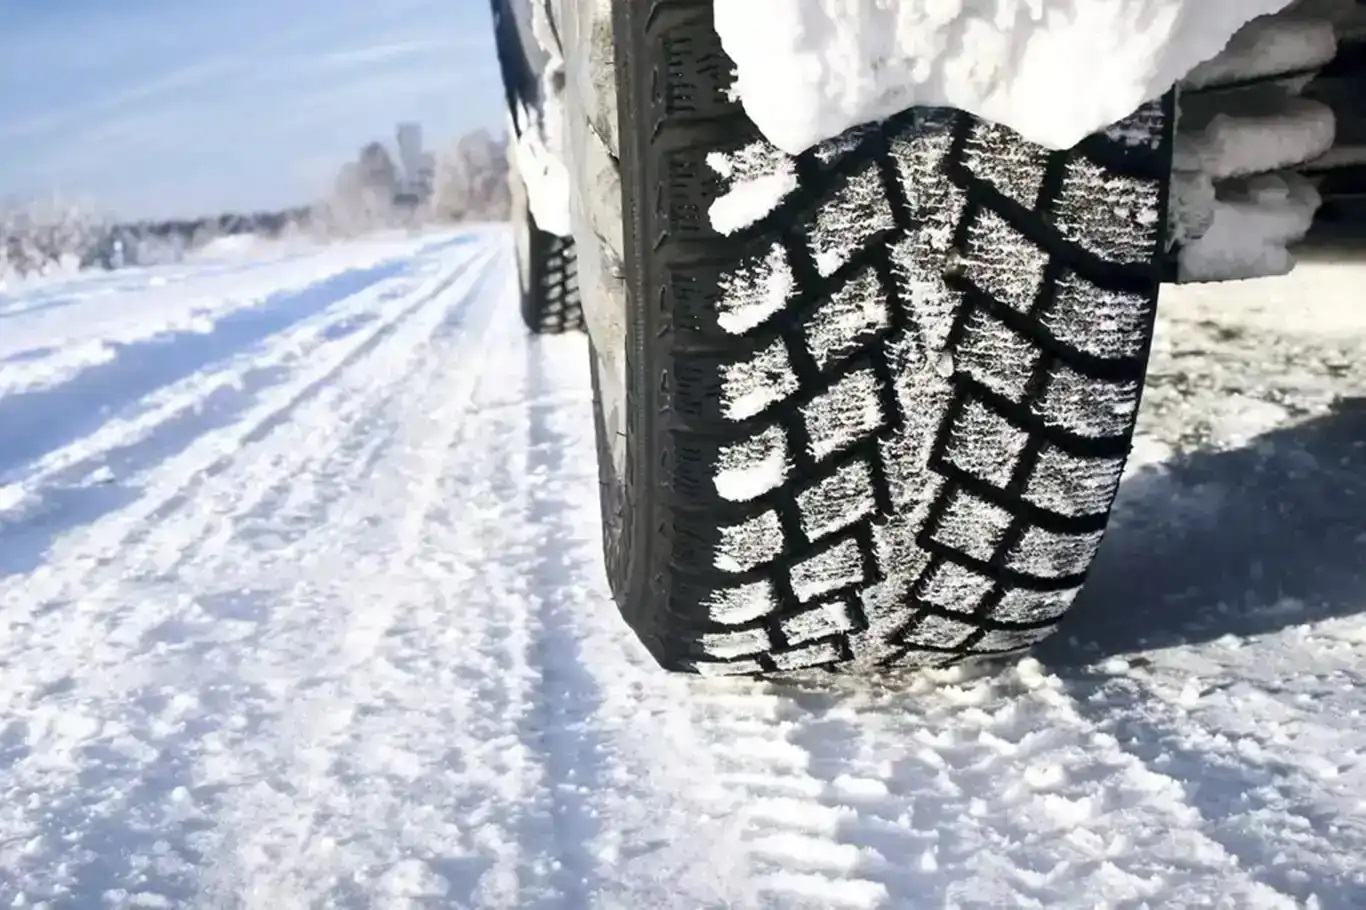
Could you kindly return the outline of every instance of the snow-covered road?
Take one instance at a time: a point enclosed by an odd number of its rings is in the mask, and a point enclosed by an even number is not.
[[[819,678],[785,685],[675,678],[658,671],[609,604],[599,563],[591,411],[582,337],[529,340],[519,328],[509,238],[492,228],[74,279],[0,294],[0,907],[605,907],[632,910],[713,907],[1188,907],[1366,907],[1366,315],[1366,244],[1316,249],[1294,277],[1246,286],[1176,289],[1167,295],[1139,446],[1092,583],[1067,630],[1032,657],[1006,666],[872,680]]]

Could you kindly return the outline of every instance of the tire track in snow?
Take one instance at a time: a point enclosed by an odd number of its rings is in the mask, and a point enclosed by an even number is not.
[[[338,301],[365,295],[366,291],[396,282],[405,272],[405,260],[395,259],[372,266],[341,271],[292,292],[275,292],[221,313],[191,309],[145,337],[118,341],[98,340],[92,345],[63,345],[56,356],[37,363],[49,363],[74,353],[80,355],[50,376],[40,378],[41,367],[0,371],[0,377],[13,380],[0,389],[0,419],[11,431],[0,450],[0,476],[68,446],[103,426],[109,413],[127,412],[144,399],[191,376],[202,373],[335,306]]]
[[[106,419],[88,435],[70,441],[11,474],[0,494],[6,512],[14,512],[16,499],[27,490],[39,493],[44,485],[76,482],[100,466],[114,466],[122,473],[154,467],[148,459],[175,455],[174,440],[155,440],[182,423],[178,437],[184,440],[213,427],[204,423],[204,412],[226,391],[240,395],[252,387],[262,389],[289,378],[289,367],[304,361],[330,342],[344,339],[346,333],[381,315],[386,304],[408,288],[419,289],[441,260],[430,261],[419,254],[409,270],[364,285],[319,305],[304,306],[309,299],[355,271],[339,272],[292,291],[276,294],[282,306],[303,306],[314,310],[302,320],[285,321],[271,315],[275,308],[267,303],[226,314],[225,319],[247,312],[253,321],[283,322],[282,330],[270,332],[251,349],[239,354],[217,358],[183,379],[152,389],[115,416]]]
[[[192,280],[202,280],[275,269],[280,266],[313,258],[326,260],[325,251],[313,250],[261,261],[252,259],[186,268],[183,264],[173,267],[135,268],[122,272],[120,276],[102,275],[91,277],[90,273],[80,273],[54,286],[33,294],[0,293],[0,321],[87,302],[91,295],[115,294],[140,289],[140,285],[119,286],[119,278],[126,276],[142,277],[147,274],[161,286]]]
[[[554,901],[546,826],[526,816],[542,790],[543,758],[524,738],[524,722],[537,689],[536,669],[528,664],[536,624],[528,608],[529,582],[521,556],[539,536],[515,507],[526,478],[524,409],[476,403],[486,362],[501,399],[521,400],[527,393],[517,370],[524,342],[513,302],[499,294],[494,325],[462,344],[486,356],[464,363],[436,397],[416,413],[439,413],[442,419],[413,450],[428,462],[405,489],[406,508],[374,524],[390,543],[369,540],[359,549],[383,563],[382,575],[411,595],[374,604],[368,614],[381,616],[361,634],[363,660],[330,657],[321,664],[344,664],[337,683],[325,683],[316,697],[328,716],[346,718],[310,740],[310,749],[332,755],[331,767],[364,763],[365,744],[383,741],[414,773],[394,787],[372,787],[373,812],[383,815],[370,837],[355,837],[347,867],[363,869],[358,881],[340,882],[328,873],[329,860],[282,830],[243,830],[237,837],[272,856],[289,855],[293,863],[245,863],[221,877],[220,892],[294,895],[302,902],[338,899],[346,893],[367,904],[377,892],[415,899],[440,894],[445,905],[530,906]],[[272,809],[287,818],[318,817],[318,805],[297,806]],[[319,804],[339,798],[323,786]],[[404,711],[402,727],[393,727],[393,712]],[[414,793],[423,793],[421,806],[411,803]],[[306,779],[312,775],[288,772],[289,778]],[[299,726],[282,719],[281,731]],[[435,811],[443,826],[428,823]],[[298,820],[295,830],[312,830]],[[248,824],[263,813],[249,812]]]
[[[336,377],[364,358],[373,360],[377,347],[395,340],[403,329],[422,341],[397,340],[393,347],[399,356],[428,342],[447,322],[468,310],[485,286],[497,261],[486,257],[449,276],[440,286],[406,309],[403,314],[351,355],[332,375],[319,379],[300,393],[290,411],[276,415],[243,438],[246,445],[265,438],[285,422],[293,419],[303,403],[340,385]],[[348,442],[353,439],[363,440],[360,471],[353,480],[364,476],[364,471],[383,451],[387,440],[384,432],[375,428],[393,408],[394,399],[411,392],[396,382],[387,387],[389,394],[361,405],[339,402],[337,409],[320,408],[316,425],[329,442],[314,449],[315,456],[349,450]],[[299,487],[299,480],[317,476],[323,470],[317,457],[299,466],[291,463],[297,452],[276,452],[287,462],[267,471],[259,471],[256,476],[267,480],[250,495],[242,498],[234,512],[218,515],[197,542],[191,557],[182,548],[164,572],[193,561],[206,561],[213,554],[204,552],[204,540],[214,539],[221,548],[237,531],[237,522],[255,512],[263,512],[262,502],[276,492],[291,493]],[[459,280],[466,283],[453,313],[443,313],[439,308],[428,306],[446,295]],[[332,496],[344,496],[349,488],[346,484],[330,484]],[[396,372],[409,367],[400,361],[394,364]],[[383,370],[375,371],[387,380]]]
[[[489,324],[499,301],[474,297],[458,344],[431,351],[431,378],[420,384],[410,375],[399,383],[417,394],[395,404],[405,415],[399,441],[379,460],[356,450],[354,455],[374,469],[350,484],[348,498],[324,497],[315,504],[330,511],[303,519],[320,529],[299,548],[315,557],[283,595],[300,609],[283,612],[243,676],[302,680],[296,692],[269,693],[259,699],[264,722],[240,748],[249,777],[265,772],[271,787],[227,799],[219,811],[223,852],[234,858],[203,884],[207,895],[285,895],[301,904],[364,894],[370,887],[418,896],[474,863],[457,827],[465,794],[448,777],[470,767],[499,766],[515,778],[515,765],[497,753],[507,745],[495,739],[469,760],[456,761],[447,738],[478,723],[495,705],[475,695],[477,684],[502,678],[492,667],[474,673],[462,652],[503,637],[486,630],[484,613],[468,615],[433,642],[423,632],[452,625],[452,595],[478,579],[452,576],[449,555],[432,544],[429,522],[448,516],[446,475],[463,450],[472,406],[490,359],[506,353]],[[332,875],[334,858],[318,848],[324,837],[347,842],[347,869],[359,871],[352,877]],[[365,816],[368,831],[337,829],[330,819],[335,815]],[[251,541],[237,541],[243,561],[259,558]],[[409,788],[426,794],[421,807],[401,802]],[[315,569],[331,565],[335,571],[317,578]],[[299,782],[309,782],[309,793],[298,793]],[[285,761],[270,760],[275,748]]]
[[[550,883],[557,898],[541,903],[547,907],[590,908],[602,887],[601,859],[593,852],[602,832],[588,796],[608,786],[601,769],[605,740],[593,722],[602,708],[602,697],[574,633],[574,617],[579,611],[604,608],[582,594],[592,586],[581,557],[572,545],[576,531],[570,515],[574,504],[563,496],[562,486],[571,482],[592,490],[585,468],[593,464],[594,451],[584,452],[562,428],[565,408],[543,402],[564,386],[547,369],[548,350],[580,339],[538,338],[527,344],[524,356],[526,377],[525,438],[526,477],[520,486],[525,492],[525,519],[534,536],[525,554],[530,586],[528,607],[532,621],[528,650],[536,682],[521,734],[528,747],[538,755],[544,774],[542,808],[549,816],[549,840],[556,865]]]
[[[586,347],[580,337],[535,339],[526,351],[527,394],[518,433],[526,442],[527,469],[517,497],[529,525],[525,544],[505,556],[506,568],[529,578],[530,668],[534,680],[520,733],[543,773],[536,800],[524,817],[521,837],[552,865],[539,893],[526,894],[519,906],[564,907],[743,906],[750,890],[733,804],[720,784],[708,733],[689,724],[687,680],[663,674],[616,612],[602,574],[595,445]]]
[[[75,766],[54,768],[19,765],[19,792],[68,792],[57,780],[84,764],[86,773],[100,767],[110,780],[100,782],[99,797],[74,795],[64,818],[61,804],[47,806],[39,817],[8,819],[6,831],[20,830],[57,832],[62,826],[73,867],[84,846],[94,858],[72,886],[80,889],[114,876],[109,866],[120,853],[101,842],[101,831],[116,830],[128,836],[130,821],[118,822],[122,814],[138,815],[140,802],[164,808],[165,817],[174,820],[197,804],[187,789],[156,785],[170,770],[189,761],[189,754],[155,766],[157,745],[170,734],[164,725],[180,723],[197,736],[223,736],[223,726],[250,723],[242,705],[227,700],[220,679],[232,665],[231,655],[224,659],[223,649],[244,646],[250,639],[233,640],[234,626],[254,626],[251,616],[209,617],[199,641],[175,642],[177,629],[186,636],[192,619],[206,620],[198,598],[188,603],[171,595],[170,585],[145,566],[140,572],[135,567],[157,557],[159,538],[169,548],[217,511],[212,507],[203,514],[173,512],[126,554],[96,597],[82,603],[80,613],[63,621],[80,620],[77,628],[50,627],[47,639],[17,643],[18,662],[5,668],[19,686],[0,685],[14,708],[31,717],[67,716],[64,729],[28,729],[29,739],[43,742],[47,751],[84,755]],[[247,469],[241,478],[230,472],[203,482],[204,497],[222,506],[269,488],[270,484],[251,484],[252,469],[260,458],[274,470],[289,470],[315,455],[306,440],[289,433],[270,437],[273,454],[249,449],[232,462]],[[392,363],[375,364],[370,380],[357,379],[359,395],[348,400],[319,402],[317,410],[343,422],[376,401],[364,392],[378,378],[382,394],[403,385],[404,375],[385,375]],[[90,662],[89,677],[76,682],[61,672],[75,672],[69,663],[74,651]],[[111,718],[125,730],[111,734],[87,727],[90,718]],[[177,691],[181,682],[194,682],[202,669],[206,677],[191,697]],[[447,306],[431,296],[424,305],[440,318]],[[104,743],[111,737],[128,753],[109,753]],[[422,350],[422,332],[404,342],[408,348]],[[194,740],[169,746],[194,753]],[[101,657],[129,664],[100,667]],[[185,649],[203,651],[187,664]],[[407,307],[397,319],[406,319],[419,307]],[[280,453],[293,453],[294,464],[279,460]],[[43,691],[41,683],[54,674],[58,677]],[[190,821],[202,825],[204,820],[192,811]],[[426,320],[434,331],[442,320]],[[180,843],[182,864],[190,862]],[[351,360],[352,368],[371,359]],[[44,703],[33,713],[34,698]]]
[[[813,677],[788,683],[696,682],[673,694],[673,707],[650,703],[668,692],[638,693],[636,724],[649,715],[655,730],[672,728],[679,707],[694,735],[710,746],[710,762],[682,749],[677,758],[694,766],[689,815],[719,822],[715,835],[728,845],[729,863],[708,858],[725,899],[739,906],[829,907],[970,906],[1071,906],[1079,893],[1109,906],[1152,900],[1186,906],[1215,875],[1233,899],[1279,907],[1285,897],[1255,880],[1206,830],[1181,781],[1133,757],[1112,732],[1091,720],[1061,681],[1028,658],[1012,667],[984,667],[866,680]],[[673,786],[633,790],[600,801],[605,830],[622,811],[619,799],[636,798],[661,815],[686,791],[668,767],[673,754],[657,748],[656,773]],[[644,891],[627,860],[612,872],[638,895]],[[700,885],[686,903],[705,906],[708,889]],[[712,792],[700,792],[707,774],[714,775]]]
[[[392,333],[394,328],[468,275],[477,258],[462,260],[453,273],[442,276],[415,298],[362,332],[349,337],[344,345],[329,347],[330,357],[296,375],[295,381],[277,386],[275,394],[265,397],[238,422],[200,437],[177,456],[158,466],[146,480],[140,496],[119,510],[53,544],[43,573],[0,580],[0,604],[7,604],[4,620],[14,624],[16,616],[55,610],[72,597],[89,593],[89,577],[128,546],[158,530],[158,522],[185,504],[189,495],[236,462],[239,449],[263,438],[336,377]]]
[[[1312,901],[1322,908],[1355,908],[1366,893],[1366,873],[1353,858],[1366,854],[1366,825],[1339,812],[1366,792],[1366,756],[1350,745],[1356,719],[1336,698],[1344,690],[1359,689],[1360,636],[1349,623],[1334,622],[1349,634],[1337,642],[1331,629],[1303,629],[1280,634],[1304,639],[1292,663],[1275,668],[1246,666],[1258,651],[1233,638],[1211,656],[1181,650],[1128,660],[1118,659],[1080,673],[1070,684],[1089,719],[1108,732],[1137,760],[1172,777],[1184,787],[1189,804],[1199,813],[1199,828],[1262,888],[1249,888],[1245,900],[1260,899],[1265,906],[1301,907]],[[1267,677],[1284,679],[1284,691],[1295,690],[1296,702],[1288,703],[1280,685],[1266,686]]]
[[[661,869],[681,871],[692,893],[727,896],[686,863],[701,850],[724,854],[726,844],[664,844],[658,834],[635,839],[633,833],[677,823],[697,809],[691,794],[676,801],[647,798],[655,778],[634,773],[628,748],[646,741],[645,759],[659,762],[658,736],[641,727],[620,678],[665,682],[600,596],[594,493],[580,338],[532,342],[529,355],[511,303],[505,301],[494,339],[478,346],[492,351],[490,397],[462,416],[458,406],[423,406],[459,423],[452,452],[430,510],[372,513],[393,498],[353,492],[371,505],[309,520],[325,529],[371,521],[376,537],[341,536],[330,548],[365,555],[366,569],[338,562],[338,594],[291,590],[293,603],[344,603],[375,592],[355,642],[377,642],[358,665],[336,656],[339,650],[308,635],[323,624],[317,607],[300,608],[299,628],[278,628],[261,638],[317,651],[315,666],[343,666],[341,673],[309,670],[304,656],[280,656],[278,669],[241,675],[306,680],[295,707],[230,752],[236,756],[279,731],[312,730],[307,746],[267,747],[231,776],[248,778],[274,754],[298,755],[271,782],[222,812],[242,834],[218,853],[247,857],[215,880],[213,894],[285,894],[301,902],[350,899],[362,905],[395,894],[445,905],[512,906],[646,906],[608,880],[626,860],[638,876],[633,883],[664,898],[679,884]],[[556,408],[564,393],[544,394],[534,373],[539,366],[555,367],[552,385],[568,378],[581,388],[577,409]],[[662,771],[688,776],[708,767],[709,755],[698,746],[675,753]],[[419,514],[427,516],[420,553],[408,566],[399,556]],[[356,769],[365,795],[342,802],[344,768]],[[424,503],[433,473],[423,472],[408,495],[412,503]],[[366,751],[366,743],[395,748],[384,769]],[[349,830],[344,858],[322,848]],[[554,444],[564,456],[562,475],[549,469]],[[384,592],[359,580],[371,573],[385,578]],[[313,781],[309,795],[299,796],[299,781]],[[337,868],[361,870],[356,876],[337,878]],[[392,767],[414,769],[397,781]],[[557,372],[572,361],[572,378]],[[625,647],[629,668],[615,658]],[[368,835],[354,834],[361,817]],[[328,817],[349,819],[345,830]]]
[[[816,841],[778,840],[793,849],[776,853],[784,869],[769,883],[806,905],[821,906],[833,898],[834,879],[793,877],[803,850],[831,864],[843,842],[843,865],[883,890],[867,889],[868,905],[902,906],[909,902],[937,906],[985,900],[989,906],[1070,906],[1078,893],[1108,906],[1150,901],[1186,907],[1215,874],[1239,905],[1276,906],[1283,896],[1255,881],[1206,830],[1181,781],[1131,756],[1113,732],[1092,720],[1060,679],[1029,658],[1011,667],[987,667],[869,682],[843,682],[764,687],[777,701],[772,712],[791,729],[786,740],[800,748],[784,759],[811,776],[780,801],[777,815],[795,826],[819,825],[823,833]]]
[[[785,697],[762,691],[727,691],[724,682],[714,691],[700,691],[694,703],[694,722],[712,731],[722,783],[733,795],[743,827],[755,893],[788,906],[869,908],[883,905],[889,896],[885,885],[869,875],[889,862],[871,843],[860,843],[847,836],[850,818],[858,815],[846,802],[828,799],[840,792],[832,782],[821,778],[820,759],[811,749],[827,729],[823,722],[804,728],[796,718],[800,714]]]
[[[401,308],[374,332],[316,373],[248,420],[231,429],[228,441],[210,440],[200,448],[219,456],[207,464],[199,463],[184,476],[184,485],[167,485],[169,494],[141,513],[137,520],[124,520],[132,533],[120,538],[116,557],[102,556],[90,561],[89,571],[73,580],[47,576],[36,579],[66,586],[84,607],[107,598],[126,580],[155,580],[170,575],[177,567],[212,556],[204,552],[204,541],[215,535],[220,541],[232,537],[234,519],[250,513],[272,489],[310,471],[337,446],[360,434],[359,420],[372,413],[381,413],[386,391],[403,391],[379,369],[374,378],[391,385],[362,387],[354,398],[340,395],[316,408],[323,427],[340,429],[321,440],[298,420],[298,413],[323,391],[340,387],[339,377],[362,362],[425,308],[440,318],[442,293],[461,281],[477,287],[488,261],[462,262],[453,273],[445,276],[434,290]],[[63,601],[41,610],[32,624],[35,633],[65,622]],[[295,434],[263,448],[252,448],[292,420],[296,422]],[[436,324],[418,327],[419,338],[436,329]],[[32,653],[32,642],[24,651]],[[63,643],[71,645],[69,634]]]

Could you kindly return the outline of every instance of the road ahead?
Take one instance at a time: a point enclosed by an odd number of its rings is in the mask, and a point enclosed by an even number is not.
[[[787,684],[690,680],[660,673],[610,606],[599,564],[590,395],[582,337],[528,340],[518,323],[509,237],[494,231],[383,240],[93,276],[0,293],[0,906],[103,907],[815,907],[1366,907],[1366,356],[1366,247],[1315,250],[1292,279],[1168,293],[1134,458],[1091,585],[1061,637],[1011,665],[868,681],[821,677]]]

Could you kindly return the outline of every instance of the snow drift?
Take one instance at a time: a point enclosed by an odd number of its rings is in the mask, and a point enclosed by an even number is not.
[[[836,0],[715,0],[716,28],[737,70],[736,90],[755,125],[780,149],[795,154],[858,124],[882,119],[912,106],[951,106],[1008,126],[1041,145],[1062,149],[1115,122],[1168,89],[1192,69],[1219,53],[1238,29],[1254,18],[1287,8],[1288,0]]]

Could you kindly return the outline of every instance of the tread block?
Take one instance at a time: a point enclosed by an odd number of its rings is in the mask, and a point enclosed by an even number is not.
[[[1015,472],[1019,458],[1029,440],[1028,434],[1017,428],[985,405],[975,400],[969,400],[958,412],[949,432],[949,441],[946,453],[948,462],[994,486],[1003,489],[1008,486]]]
[[[800,382],[790,362],[786,345],[780,340],[774,342],[746,361],[729,364],[722,367],[721,400],[722,411],[727,418],[738,421],[753,417],[800,389]]]
[[[796,283],[785,246],[774,242],[766,255],[748,262],[732,272],[725,273],[716,280],[720,295],[713,304],[716,322],[723,331],[734,335],[742,335],[767,321],[787,307],[796,291]],[[698,315],[697,320],[701,324],[707,317]]]
[[[1054,630],[1053,626],[1033,629],[991,629],[972,645],[973,650],[984,653],[1007,653],[1028,648],[1052,634]]]
[[[934,530],[933,539],[947,547],[977,560],[986,561],[991,559],[1014,518],[1004,509],[965,491],[959,490],[950,493],[946,509],[938,527]]]
[[[713,483],[717,493],[724,499],[733,502],[751,501],[782,486],[792,469],[786,435],[782,427],[774,425],[747,439],[722,447],[717,457]]]
[[[903,637],[905,643],[912,646],[949,650],[959,648],[977,632],[977,627],[968,620],[961,620],[927,613],[921,615]]]
[[[832,295],[830,301],[817,310],[805,325],[805,344],[817,366],[824,369],[856,352],[889,328],[891,323],[886,301],[886,294],[876,273],[870,268],[861,271]]]
[[[817,210],[804,232],[810,252],[818,272],[823,277],[830,277],[875,235],[894,230],[896,223],[876,164],[870,163],[854,175]]]
[[[962,341],[953,352],[950,363],[955,370],[960,371],[998,394],[1018,403],[1024,402],[1028,396],[1030,383],[1042,355],[1037,347],[993,316],[979,309],[974,309],[965,320]]]
[[[888,126],[888,151],[911,219],[932,244],[946,250],[966,205],[967,193],[963,187],[946,179],[961,115],[950,111],[923,111],[904,116]]]
[[[820,641],[798,649],[778,652],[773,655],[774,664],[780,670],[794,670],[825,665],[837,662],[842,658],[843,652],[837,643],[830,641]]]
[[[882,410],[879,380],[871,369],[862,369],[845,376],[802,408],[802,417],[810,443],[810,454],[818,460],[825,459],[880,429],[887,419]]]
[[[1113,381],[1091,378],[1064,364],[1057,364],[1051,371],[1043,394],[1036,406],[1037,413],[1049,424],[1084,437],[1099,438],[1123,436],[1132,425],[1138,409],[1141,386],[1137,381]]]
[[[898,287],[898,296],[906,311],[907,319],[918,342],[921,356],[927,357],[946,348],[957,314],[963,305],[964,295],[962,290],[949,284],[947,273],[952,235],[949,230],[942,246],[925,233],[918,232],[906,238],[895,241],[890,247],[892,268]]]
[[[944,421],[954,399],[954,392],[951,383],[935,372],[917,374],[909,373],[901,375],[896,388],[898,406],[904,416],[901,430],[888,435],[879,445],[884,472],[894,504],[903,508],[924,498],[926,485],[932,482],[929,466]]]
[[[854,460],[798,494],[796,500],[804,532],[809,540],[818,540],[844,529],[873,513],[876,507],[871,471],[868,465],[860,460]]]
[[[1065,240],[1108,262],[1137,265],[1153,262],[1161,233],[1159,218],[1163,189],[1160,181],[1139,179],[1109,172],[1097,163],[1078,155],[1068,162],[1061,192],[1054,208],[1054,223]]]
[[[1013,131],[998,124],[982,121],[974,124],[966,142],[963,158],[964,166],[976,178],[990,184],[1026,208],[1034,209],[1043,185],[1045,171],[1050,156],[1045,150],[1025,142]]]
[[[919,509],[911,509],[897,514],[875,525],[873,529],[873,551],[877,567],[882,576],[890,578],[900,577],[915,578],[930,564],[931,555],[920,545],[919,530],[931,507],[933,491],[937,491],[943,483],[940,479],[931,489]]]
[[[773,645],[766,631],[761,628],[747,629],[703,634],[699,639],[698,645],[706,655],[719,659],[731,659],[765,653],[772,649]]]
[[[923,601],[945,610],[966,614],[973,614],[996,583],[992,578],[952,562],[941,562],[930,571],[920,596]]]
[[[773,560],[783,551],[785,541],[781,523],[776,511],[768,510],[740,524],[720,528],[714,563],[715,567],[725,572],[742,573]]]
[[[1026,483],[1022,498],[1034,505],[1059,514],[1073,517],[1105,513],[1110,507],[1123,473],[1124,458],[1090,458],[1074,456],[1052,445],[1046,445],[1040,452],[1039,459]]]
[[[724,625],[741,625],[763,617],[775,611],[779,603],[769,580],[764,580],[730,588],[717,589],[707,601],[709,620]]]
[[[790,571],[792,589],[799,602],[808,603],[817,598],[843,588],[850,587],[865,581],[864,557],[856,542],[852,538],[843,540],[834,546],[795,564]]]
[[[1060,592],[1041,592],[1023,588],[1014,588],[1006,591],[990,613],[990,618],[998,622],[1022,625],[1034,625],[1055,621],[1061,618],[1073,602],[1077,593],[1076,589]]]
[[[1040,298],[1045,285],[1045,273],[1051,259],[1047,252],[1027,242],[1000,215],[985,210],[972,223],[968,230],[968,244],[964,259],[965,277],[998,301],[1022,313],[1028,313]]]
[[[1042,325],[1062,344],[1094,357],[1118,360],[1138,357],[1143,353],[1147,338],[1146,324],[1153,314],[1150,301],[1142,295],[1130,292],[1103,289],[1073,272],[1065,272],[1056,282],[1055,295],[1049,310],[1041,316]]]
[[[1090,564],[1099,546],[1103,531],[1081,534],[1058,533],[1035,527],[1029,527],[1007,558],[1007,566],[1013,570],[1038,578],[1065,578],[1080,575]]]
[[[795,646],[814,640],[826,638],[852,631],[857,627],[848,604],[842,600],[836,600],[784,619],[781,624],[781,632],[788,643]]]

